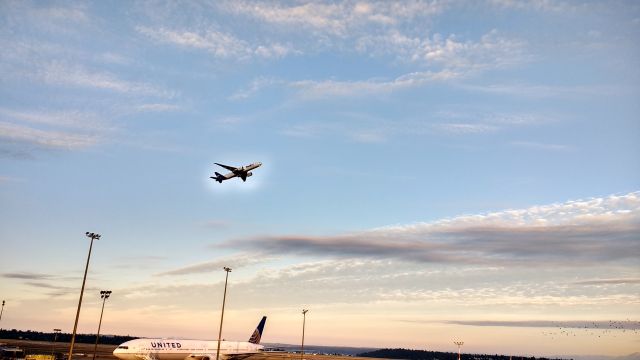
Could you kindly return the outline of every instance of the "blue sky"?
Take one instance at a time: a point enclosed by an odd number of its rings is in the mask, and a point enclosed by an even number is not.
[[[627,354],[638,350],[640,181],[639,62],[640,6],[633,1],[449,1],[254,2],[250,1],[130,2],[0,2],[0,239],[0,294],[8,303],[2,327],[70,330],[88,244],[84,231],[98,232],[104,237],[94,247],[80,330],[94,331],[100,288],[114,290],[104,327],[107,332],[145,336],[215,337],[225,265],[232,266],[227,337],[243,339],[263,313],[270,316],[264,341],[296,343],[301,308],[309,308],[309,343],[339,345],[409,347],[453,351],[452,338],[463,338],[466,351],[523,354]],[[207,178],[218,169],[213,162],[240,165],[256,161],[264,163],[246,183],[234,180],[219,184]],[[561,323],[574,328],[587,322],[606,325],[608,321],[623,321],[628,333],[577,332],[574,342],[553,337]]]

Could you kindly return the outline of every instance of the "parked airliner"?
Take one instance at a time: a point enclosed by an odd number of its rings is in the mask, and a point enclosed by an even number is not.
[[[113,351],[113,355],[122,360],[209,360],[216,359],[216,355],[219,341],[191,340],[156,338],[154,339],[148,338],[127,341],[119,346]],[[220,341],[220,359],[226,359],[231,360],[242,359],[263,350],[263,346],[259,345],[266,320],[266,316],[264,316],[247,342],[225,341]]]
[[[225,180],[228,180],[235,177],[240,177],[244,181],[249,177],[253,175],[252,170],[258,168],[263,164],[260,162],[256,162],[245,166],[239,167],[239,168],[218,163],[214,163],[232,172],[225,175],[215,172],[215,177],[213,176],[209,177],[220,183]]]

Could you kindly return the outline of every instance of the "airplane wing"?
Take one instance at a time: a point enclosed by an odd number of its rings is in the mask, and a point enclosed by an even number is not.
[[[215,163],[215,164],[224,168],[231,171],[236,171],[237,169],[237,168],[218,163]]]

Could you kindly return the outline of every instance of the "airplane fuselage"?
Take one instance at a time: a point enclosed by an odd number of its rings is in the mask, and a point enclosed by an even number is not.
[[[263,164],[259,162],[255,162],[257,163],[252,163],[248,165],[244,166],[243,166],[236,171],[232,172],[238,175],[244,172],[245,173],[252,170],[257,168]]]
[[[190,358],[196,360],[206,360],[215,359],[218,345],[218,341],[167,339],[134,339],[126,342],[117,347],[113,353],[117,358],[124,360],[143,360],[147,359],[166,360],[182,360]],[[235,355],[256,353],[263,349],[262,345],[247,342],[231,341],[220,341],[220,354],[222,359],[230,355]]]

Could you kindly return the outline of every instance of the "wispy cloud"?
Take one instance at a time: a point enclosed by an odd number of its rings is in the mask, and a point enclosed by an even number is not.
[[[461,123],[445,123],[441,124],[434,124],[434,128],[441,131],[454,134],[467,134],[488,133],[497,131],[499,129],[496,125],[483,124]]]
[[[358,38],[356,47],[358,51],[375,55],[390,55],[404,62],[420,64],[426,66],[436,66],[446,69],[453,69],[461,72],[468,73],[518,64],[528,61],[529,57],[525,50],[525,44],[521,41],[504,37],[497,31],[493,30],[486,34],[476,41],[468,40],[464,41],[453,35],[445,36],[438,34],[426,38],[408,36],[395,30],[383,35],[367,36]]]
[[[78,111],[19,111],[12,109],[4,108],[0,108],[0,117],[26,123],[37,124],[56,127],[90,130],[106,130],[108,127],[97,114]]]
[[[200,33],[189,31],[179,31],[162,28],[155,29],[143,26],[139,26],[135,29],[142,34],[157,42],[172,44],[189,48],[201,49],[206,50],[218,57],[226,58],[227,57],[235,57],[246,56],[249,51],[249,47],[246,42],[235,37],[233,35],[213,30],[208,30]]]
[[[143,104],[136,106],[136,110],[143,112],[173,112],[181,110],[181,106],[173,104],[157,103],[150,103],[148,104]]]
[[[357,143],[370,144],[383,143],[387,141],[389,135],[395,131],[391,129],[384,123],[373,123],[369,124],[363,128],[347,122],[315,122],[305,122],[293,125],[283,128],[280,132],[285,136],[301,138],[318,138],[329,134],[335,136],[339,136],[348,141]]]
[[[478,134],[491,133],[508,130],[517,127],[536,126],[553,122],[557,116],[553,117],[549,116],[527,113],[485,113],[481,110],[477,110],[472,112],[448,111],[441,111],[434,114],[434,118],[438,119],[445,122],[436,123],[431,126],[435,131],[444,133],[462,135],[467,134]],[[525,146],[523,143],[519,146]]]
[[[157,276],[176,275],[187,275],[191,274],[212,272],[221,270],[223,267],[228,266],[235,269],[252,265],[270,260],[272,257],[263,256],[254,253],[250,254],[245,254],[243,253],[211,261],[196,264],[156,274]]]
[[[268,236],[229,242],[224,246],[252,247],[271,254],[298,254],[314,256],[381,258],[396,259],[425,263],[488,264],[523,265],[534,262],[540,264],[579,265],[593,262],[632,261],[640,256],[640,248],[637,235],[640,231],[640,191],[624,195],[620,195],[541,206],[483,214],[463,216],[432,222],[387,227],[359,233],[331,236]]]
[[[170,44],[186,48],[204,50],[218,58],[230,58],[246,60],[255,57],[267,59],[281,58],[294,53],[299,53],[290,45],[279,43],[261,44],[253,45],[246,41],[238,38],[231,34],[212,29],[208,29],[199,31],[183,30],[175,30],[164,28],[153,28],[142,26],[138,26],[135,30],[156,42]]]
[[[514,141],[509,144],[514,146],[519,147],[534,149],[552,151],[566,151],[574,149],[567,145],[555,144],[543,143],[527,141]]]
[[[115,130],[96,114],[77,111],[22,111],[4,108],[0,108],[0,138],[5,140],[3,146],[6,150],[18,154],[30,154],[33,150],[54,149],[65,149],[70,150],[83,149],[100,143],[103,135]]]
[[[542,307],[572,307],[609,306],[616,304],[626,307],[636,307],[640,301],[633,292],[621,287],[614,290],[608,289],[567,288],[565,281],[540,281],[537,276],[542,270],[517,269],[513,268],[508,271],[501,267],[489,266],[463,266],[456,264],[430,266],[401,259],[368,259],[360,257],[343,257],[335,259],[300,261],[282,266],[277,262],[251,271],[251,277],[233,281],[236,306],[255,306],[250,299],[257,297],[261,298],[260,307],[295,307],[302,302],[327,306],[331,304],[366,304],[377,303],[396,304],[423,303],[427,306],[460,304],[466,307],[480,307],[485,311],[491,307],[503,314],[510,313],[504,307],[534,307],[538,310]],[[206,280],[202,283],[165,282],[160,276],[157,284],[148,285],[143,290],[138,287],[130,289],[139,298],[160,298],[181,297],[185,293],[212,294],[222,283],[212,283]],[[235,270],[234,265],[222,262],[210,268],[203,262],[204,269],[191,269],[183,275],[221,271],[221,266],[230,266]],[[281,289],[301,289],[301,291],[283,293]],[[201,307],[203,303],[195,301],[193,307]],[[181,274],[161,274],[168,277]]]
[[[53,62],[44,65],[36,70],[30,77],[48,84],[79,87],[113,91],[119,93],[144,96],[154,96],[166,98],[171,98],[176,95],[174,92],[162,89],[156,86],[147,83],[130,81],[120,79],[116,75],[105,72],[91,71],[79,65],[73,66],[58,62]]]
[[[393,25],[412,19],[430,17],[440,13],[448,7],[449,1],[419,1],[399,3],[380,1],[333,3],[325,3],[311,2],[291,5],[269,4],[253,1],[226,1],[218,6],[223,10],[235,14],[251,17],[262,21],[266,23],[288,29],[304,29],[317,36],[333,36],[344,37],[367,28],[371,25]]]
[[[463,84],[456,84],[459,88],[470,91],[488,93],[503,96],[516,96],[532,98],[555,98],[560,97],[565,98],[588,97],[599,96],[607,94],[617,93],[624,91],[624,87],[618,86],[594,85],[578,85],[574,86],[558,85],[547,85],[523,84],[489,84],[485,85]]]
[[[248,98],[260,91],[264,89],[272,86],[285,84],[285,81],[280,79],[264,77],[260,77],[253,80],[248,86],[243,89],[237,91],[227,99],[236,101],[243,100]]]
[[[460,77],[461,74],[449,71],[435,72],[418,72],[406,74],[390,80],[375,79],[357,80],[306,80],[288,81],[271,78],[270,79],[260,78],[253,80],[247,87],[236,92],[229,97],[230,100],[243,100],[252,96],[266,88],[274,86],[281,86],[293,89],[304,99],[320,99],[330,97],[340,97],[344,96],[353,97],[364,97],[374,95],[382,95],[405,89],[422,86],[426,84],[439,82]]]
[[[69,46],[35,40],[31,41],[0,37],[0,44],[7,49],[0,57],[1,78],[26,80],[56,86],[65,86],[103,90],[131,95],[167,98],[175,97],[176,93],[156,85],[141,81],[124,79],[119,75],[102,70],[105,61],[122,61],[120,56],[113,54],[104,54],[98,58],[96,63],[89,61],[96,56]]]
[[[617,285],[636,284],[640,284],[640,278],[619,278],[615,279],[597,279],[577,281],[570,284],[577,285]]]
[[[8,25],[14,28],[25,26],[32,30],[35,29],[49,33],[64,34],[72,33],[80,28],[85,29],[91,26],[91,18],[87,8],[86,4],[79,3],[60,5],[62,4],[36,4],[28,2],[13,2],[3,5],[3,11],[4,19]]]
[[[566,1],[556,0],[542,0],[528,1],[524,2],[515,0],[487,0],[488,3],[496,7],[501,8],[535,11],[564,13],[576,9],[576,6]]]
[[[98,143],[98,139],[96,136],[79,134],[56,131],[46,131],[5,122],[0,122],[0,138],[7,140],[32,144],[45,148],[56,149],[79,149],[88,147]]]
[[[587,320],[561,321],[539,320],[507,321],[491,321],[485,320],[459,321],[454,320],[450,321],[445,321],[444,323],[470,326],[495,327],[521,327],[544,328],[557,328],[588,329],[617,329],[636,330],[640,329],[640,322],[636,321],[612,320],[602,321],[604,320]]]
[[[47,274],[27,272],[15,272],[13,273],[4,273],[0,275],[1,276],[5,278],[11,279],[32,280],[49,280],[53,278],[54,278],[54,276]]]
[[[404,89],[421,86],[430,83],[434,83],[457,78],[463,75],[454,71],[444,70],[436,72],[415,72],[400,76],[392,80],[382,80],[374,79],[358,81],[348,81],[326,80],[319,81],[311,80],[296,81],[289,83],[290,87],[297,89],[302,96],[308,98],[320,98],[330,96],[367,96],[373,94],[384,94]]]

